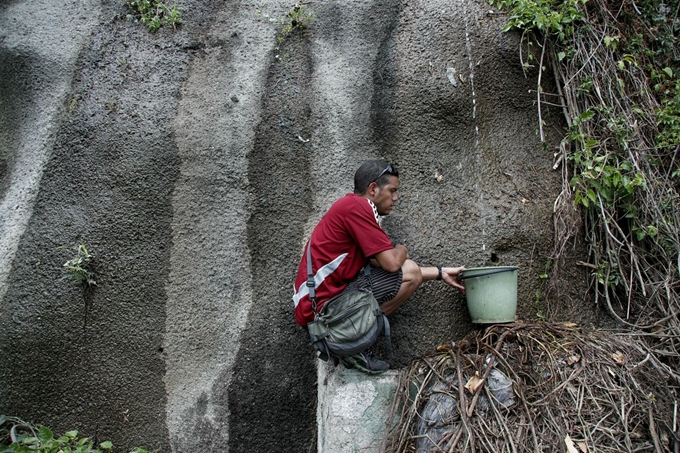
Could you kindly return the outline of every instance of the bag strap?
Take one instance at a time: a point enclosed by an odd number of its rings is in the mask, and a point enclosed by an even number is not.
[[[315,284],[313,271],[312,267],[311,250],[311,235],[308,244],[306,253],[307,255],[307,271],[308,277],[306,285],[308,289],[310,301],[312,302],[312,306],[314,314],[318,314],[317,310],[317,306],[315,290]],[[370,278],[369,278],[371,270],[370,262],[366,264],[364,269],[364,273],[367,278],[370,292],[372,293],[372,284]]]
[[[384,343],[384,349],[386,354],[388,358],[391,357],[392,352],[390,323],[386,315],[384,315],[382,311],[379,307],[375,312],[377,318],[378,326],[379,330],[383,330],[385,340]]]
[[[372,283],[370,279],[370,273],[371,271],[370,260],[366,265],[364,269],[364,273],[368,282],[369,286],[369,290],[372,294],[373,292],[372,287]]]
[[[310,301],[312,302],[312,306],[314,314],[317,315],[317,307],[315,289],[315,285],[314,276],[312,268],[311,249],[311,235],[308,242],[307,253],[307,269],[308,277],[306,285],[308,289]]]
[[[323,341],[327,336],[327,332],[319,336],[314,335],[310,333],[310,338],[309,345],[315,345],[319,351],[319,359],[327,362],[332,355],[325,340]]]

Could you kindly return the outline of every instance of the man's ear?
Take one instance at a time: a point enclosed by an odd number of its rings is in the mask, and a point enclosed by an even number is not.
[[[372,197],[374,197],[379,189],[379,188],[376,182],[371,182],[368,187],[367,190],[368,195]]]

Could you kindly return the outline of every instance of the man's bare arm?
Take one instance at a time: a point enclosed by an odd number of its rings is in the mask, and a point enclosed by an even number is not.
[[[378,266],[389,272],[397,272],[402,266],[408,257],[408,251],[404,245],[399,244],[392,249],[381,252],[375,255],[374,259]]]

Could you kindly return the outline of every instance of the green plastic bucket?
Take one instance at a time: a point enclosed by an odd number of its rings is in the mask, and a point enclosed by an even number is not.
[[[465,269],[458,277],[464,280],[466,291],[465,290],[467,304],[473,323],[487,324],[513,322],[515,318],[517,302],[517,267],[511,266],[499,266],[495,267],[488,267]]]

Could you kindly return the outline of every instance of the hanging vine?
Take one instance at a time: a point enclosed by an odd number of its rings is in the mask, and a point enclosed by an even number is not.
[[[562,167],[563,189],[555,203],[555,250],[558,261],[577,233],[577,219],[582,218],[589,256],[578,264],[589,268],[595,303],[604,305],[613,316],[648,340],[650,351],[661,365],[676,369],[680,363],[680,48],[680,0],[643,0],[616,2],[604,0],[501,0],[491,2],[509,12],[506,30],[517,29],[522,32],[522,65],[529,70],[535,68],[539,73],[538,106],[548,100],[540,85],[545,72],[552,69],[568,130],[556,155],[556,168]],[[539,106],[540,128],[544,126]],[[527,52],[532,46],[540,51]]]

